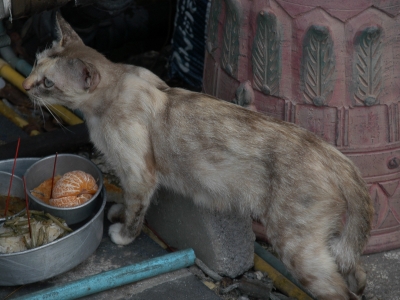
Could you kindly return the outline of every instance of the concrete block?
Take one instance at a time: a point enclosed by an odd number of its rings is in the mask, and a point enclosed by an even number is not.
[[[252,222],[250,216],[244,217],[234,210],[222,212],[213,212],[209,210],[195,205],[191,199],[164,189],[160,189],[153,200],[148,212],[146,218],[150,227],[156,231],[169,246],[179,249],[191,248],[195,251],[196,257],[203,261],[207,266],[222,276],[228,276],[233,278],[243,273],[253,266],[254,252],[254,244],[255,236],[252,230]]]

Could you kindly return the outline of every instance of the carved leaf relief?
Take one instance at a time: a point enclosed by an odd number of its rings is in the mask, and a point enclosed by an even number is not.
[[[356,84],[354,97],[356,101],[356,104],[370,106],[378,103],[378,97],[382,88],[382,50],[380,36],[381,38],[381,30],[377,27],[371,27],[364,30],[360,36],[358,41],[355,64],[356,80],[355,84]]]
[[[236,104],[244,107],[248,107],[253,103],[254,99],[254,94],[250,81],[245,81],[240,84],[236,91],[235,96],[235,97],[232,102]]]
[[[302,79],[303,83],[303,94],[306,102],[318,106],[327,105],[328,99],[333,89],[333,76],[335,71],[335,67],[333,51],[333,43],[330,37],[327,27],[319,26],[312,26],[307,32],[304,44],[303,69]]]
[[[257,19],[257,27],[252,50],[252,59],[253,73],[254,87],[264,93],[270,95],[274,95],[278,96],[279,92],[280,66],[280,42],[277,30],[277,25],[276,16],[273,14],[265,11],[261,11]]]
[[[210,10],[210,14],[208,20],[208,25],[207,44],[207,50],[210,54],[218,48],[218,19],[221,12],[221,0],[213,0],[212,3]]]
[[[376,228],[380,228],[388,215],[390,209],[388,201],[388,197],[379,184],[374,184],[370,189],[370,194],[372,199],[374,203],[375,208],[380,208],[375,210],[375,214],[373,222],[373,227]]]
[[[239,36],[241,16],[240,10],[240,6],[237,0],[226,0],[226,20],[224,25],[221,64],[224,70],[230,75],[235,77],[237,72],[238,67],[239,51]]]

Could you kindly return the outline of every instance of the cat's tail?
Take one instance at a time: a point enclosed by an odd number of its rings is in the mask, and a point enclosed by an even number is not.
[[[369,193],[359,171],[350,163],[341,172],[340,187],[344,198],[347,204],[347,211],[342,217],[342,221],[344,225],[342,232],[339,235],[335,234],[330,241],[330,251],[334,256],[340,272],[346,280],[349,287],[350,291],[360,296],[365,288],[366,280],[366,274],[360,263],[360,257],[368,241],[369,237],[374,209]],[[343,172],[348,172],[348,176],[344,175]]]

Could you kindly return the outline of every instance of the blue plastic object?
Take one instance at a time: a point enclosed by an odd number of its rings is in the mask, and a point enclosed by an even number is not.
[[[123,285],[158,275],[176,270],[193,265],[195,260],[195,254],[192,248],[168,254],[136,264],[101,273],[62,285],[50,288],[14,299],[17,300],[52,299],[75,299],[103,291]]]
[[[172,50],[169,63],[170,67],[169,72],[170,77],[176,77],[181,79],[196,90],[201,90],[204,67],[205,44],[206,38],[206,27],[208,12],[210,5],[210,0],[177,0],[174,31],[172,39]]]
[[[31,73],[32,67],[29,63],[24,60],[17,57],[14,53],[11,47],[11,42],[10,38],[6,33],[6,31],[3,25],[3,23],[0,19],[0,53],[4,60],[8,63],[15,69],[26,77]]]

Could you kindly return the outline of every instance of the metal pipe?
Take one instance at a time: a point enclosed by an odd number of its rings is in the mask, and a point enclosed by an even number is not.
[[[21,59],[15,56],[13,51],[11,47],[7,46],[8,47],[4,47],[0,48],[0,53],[1,57],[5,60],[20,73],[27,77],[30,73],[32,69],[32,66],[27,62],[23,59]],[[2,24],[1,21],[0,24]]]
[[[169,272],[173,271],[193,265],[195,260],[195,255],[193,249],[187,249],[168,254],[136,264],[101,273],[72,282],[55,287],[50,288],[24,296],[14,299],[19,300],[60,299],[74,299],[96,293],[130,283]]]
[[[9,17],[11,20],[29,16],[42,11],[59,7],[61,7],[71,0],[54,0],[50,1],[36,0],[0,0],[0,7],[3,7],[0,11],[2,14],[0,17],[3,18]]]
[[[255,269],[268,273],[268,275],[273,281],[275,286],[279,289],[284,292],[291,297],[301,300],[310,300],[314,299],[290,272],[286,268],[282,262],[256,242],[254,242],[254,250],[255,254],[254,261]]]
[[[26,93],[25,89],[23,88],[22,83],[25,79],[22,75],[17,72],[8,64],[4,60],[0,59],[0,76],[8,81],[18,88],[22,92]],[[66,122],[67,124],[72,125],[83,123],[82,119],[81,119],[67,109],[60,105],[52,105],[48,107],[50,107],[51,111]]]
[[[9,36],[8,36],[4,27],[3,22],[0,21],[0,54],[4,60],[8,63],[19,72],[25,76],[28,77],[32,69],[32,66],[27,62],[23,59],[20,58],[15,55],[10,45],[11,45],[11,40]]]
[[[5,18],[9,16],[10,15],[11,7],[11,0],[0,0],[0,20]]]
[[[0,100],[0,113],[3,115],[15,124],[22,129],[29,125],[29,122],[24,119],[21,117],[19,115],[6,105]],[[30,133],[31,136],[40,134],[40,132],[34,129],[33,128]]]

